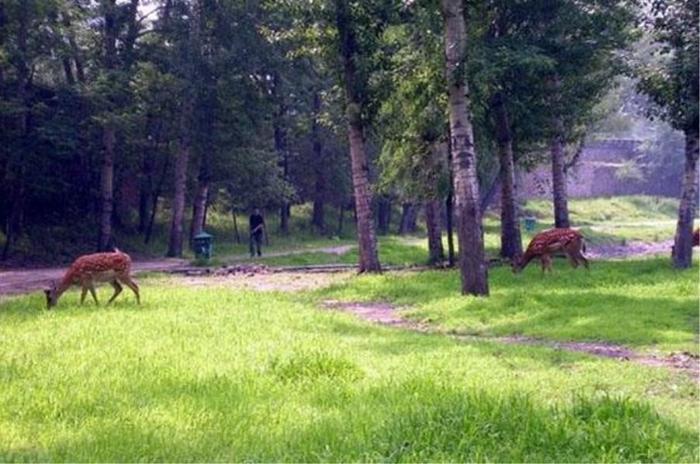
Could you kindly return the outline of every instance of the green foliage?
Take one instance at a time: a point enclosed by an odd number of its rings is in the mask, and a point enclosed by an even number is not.
[[[657,52],[662,56],[655,62],[640,66],[637,71],[640,78],[639,89],[650,97],[657,106],[650,111],[670,123],[676,129],[697,134],[699,114],[698,106],[699,92],[699,64],[698,13],[699,5],[697,0],[649,0],[647,4],[647,22],[653,38],[660,47]]]

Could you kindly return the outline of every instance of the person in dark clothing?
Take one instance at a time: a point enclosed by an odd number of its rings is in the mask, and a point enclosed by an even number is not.
[[[251,257],[255,256],[255,251],[257,252],[257,256],[261,256],[261,250],[263,235],[263,233],[266,233],[264,219],[258,208],[255,208],[249,219],[250,235],[250,253]]]

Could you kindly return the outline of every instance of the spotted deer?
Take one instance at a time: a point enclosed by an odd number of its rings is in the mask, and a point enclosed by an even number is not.
[[[588,270],[589,266],[588,260],[582,255],[585,251],[585,242],[583,237],[580,232],[567,228],[558,228],[544,231],[538,234],[532,239],[523,256],[513,261],[513,272],[517,273],[523,270],[533,259],[540,258],[543,273],[547,270],[552,271],[552,261],[551,256],[556,253],[563,253],[567,255],[572,266],[575,268],[582,263]]]
[[[64,292],[74,285],[79,285],[82,289],[80,301],[83,305],[88,289],[97,305],[98,303],[94,287],[95,283],[108,282],[114,287],[114,293],[107,304],[111,303],[121,293],[123,284],[130,288],[135,294],[137,302],[140,304],[139,288],[130,275],[131,267],[131,259],[129,255],[118,250],[113,252],[99,253],[84,255],[76,259],[66,272],[58,286],[53,281],[51,288],[45,290],[47,301],[47,308],[50,309],[57,304],[58,300]]]

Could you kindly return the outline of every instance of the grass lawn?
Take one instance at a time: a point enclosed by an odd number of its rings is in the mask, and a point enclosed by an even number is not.
[[[594,262],[590,271],[572,269],[564,259],[555,260],[553,273],[543,276],[538,266],[532,264],[521,274],[513,275],[508,267],[493,268],[490,274],[491,295],[488,299],[466,298],[459,295],[459,274],[455,271],[441,271],[363,276],[346,285],[337,285],[322,292],[328,297],[352,301],[385,301],[410,308],[403,312],[408,317],[429,322],[447,332],[474,335],[524,335],[552,340],[607,341],[623,344],[642,350],[683,351],[698,353],[697,331],[698,321],[698,268],[688,271],[677,271],[671,268],[667,258],[622,261]]]
[[[355,278],[333,288],[301,293],[258,293],[221,287],[192,288],[178,281],[153,278],[141,279],[143,304],[138,308],[129,294],[110,307],[78,306],[78,291],[67,294],[54,312],[45,311],[40,293],[0,302],[0,461],[607,461],[657,461],[698,462],[698,384],[683,373],[539,347],[505,345],[488,342],[461,342],[438,334],[428,335],[371,325],[347,314],[319,309],[324,298],[381,299],[415,307],[407,311],[415,317],[428,318],[443,327],[493,333],[522,332],[554,338],[584,338],[585,333],[646,348],[656,342],[665,349],[691,346],[697,314],[697,272],[674,274],[662,262],[653,261],[596,264],[590,274],[565,270],[557,262],[554,275],[542,278],[534,269],[516,277],[503,267],[492,272],[492,297],[488,301],[458,297],[455,271]]]

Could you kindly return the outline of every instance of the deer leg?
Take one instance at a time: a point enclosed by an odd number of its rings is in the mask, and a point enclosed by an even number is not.
[[[542,255],[541,261],[542,259],[543,274],[548,269],[551,273],[552,271],[552,260],[550,256],[548,255]]]
[[[140,304],[140,299],[139,288],[137,284],[133,281],[129,275],[123,275],[119,277],[119,280],[133,291],[135,295],[138,304]]]
[[[80,302],[81,306],[83,304],[87,294],[88,289],[87,286],[83,286],[82,288]]]
[[[568,260],[572,266],[573,268],[577,268],[579,266],[579,262],[575,254],[567,252],[567,256]]]
[[[123,288],[116,279],[111,282],[111,284],[115,291],[111,298],[109,299],[108,304],[111,304],[121,292]]]
[[[576,257],[577,259],[578,260],[583,263],[586,269],[589,270],[589,262],[583,255],[579,250]]]
[[[96,305],[99,305],[94,286],[92,282],[91,282],[88,287],[88,289],[90,292],[94,300]]]

